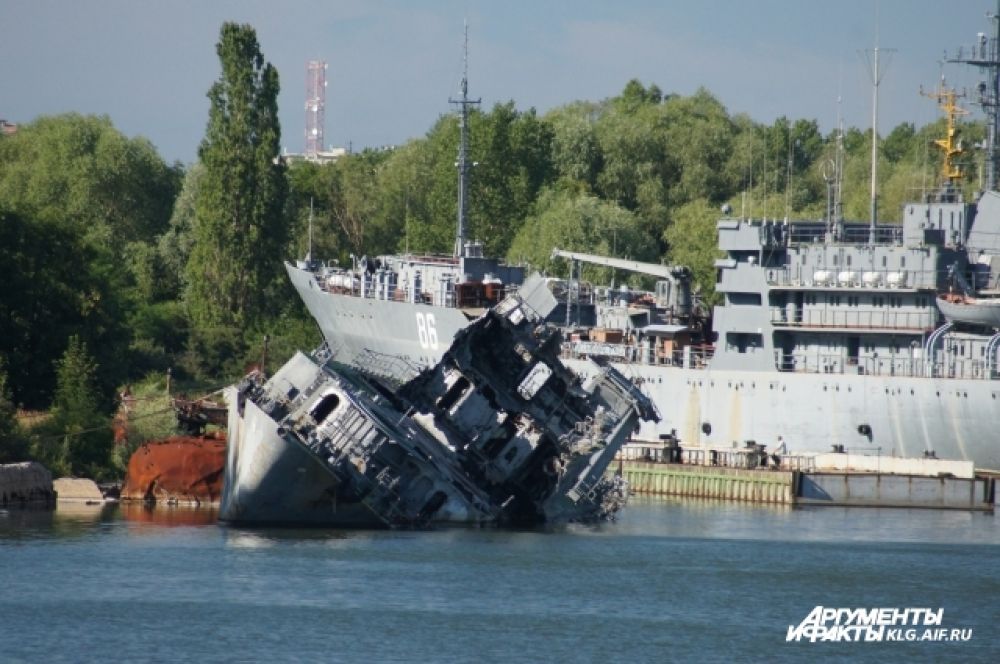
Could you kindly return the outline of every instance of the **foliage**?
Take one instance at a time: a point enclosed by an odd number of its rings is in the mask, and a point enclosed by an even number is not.
[[[167,391],[167,378],[165,373],[157,372],[146,376],[138,383],[123,388],[123,392],[127,390],[129,394],[126,416],[123,421],[126,435],[124,440],[114,445],[111,455],[111,465],[118,475],[124,475],[130,458],[137,448],[148,441],[165,439],[178,433],[176,416],[171,404],[171,396]]]
[[[100,361],[108,364],[96,377],[100,386],[109,390],[126,370],[124,354],[127,342],[121,303],[121,280],[108,273],[104,257],[99,250],[83,242],[72,229],[56,222],[31,221],[18,214],[0,212],[0,282],[4,285],[0,299],[0,357],[5,359],[15,401],[30,408],[44,407],[51,397],[55,383],[54,360],[60,356],[70,335],[76,334],[91,347],[97,348]]]
[[[59,435],[49,437],[50,445],[41,447],[39,456],[48,457],[48,464],[54,471],[67,469],[75,475],[100,478],[105,475],[110,459],[112,440],[107,413],[101,410],[95,378],[97,368],[84,343],[77,336],[70,336],[65,352],[57,364],[57,384],[53,407],[51,430]]]
[[[8,209],[31,219],[64,224],[75,229],[92,241],[109,245],[118,257],[128,242],[153,238],[165,228],[179,183],[180,168],[165,165],[147,138],[129,139],[113,128],[109,118],[70,113],[58,116],[45,116],[19,127],[18,132],[0,142],[0,198]]]
[[[280,128],[277,115],[278,73],[272,65],[264,62],[253,27],[226,22],[222,27],[217,49],[222,68],[221,78],[209,89],[210,108],[208,126],[198,154],[204,168],[195,196],[193,227],[194,242],[187,265],[186,299],[193,323],[202,331],[215,327],[232,327],[254,322],[266,312],[268,304],[275,300],[275,286],[280,276],[280,258],[286,245],[287,226],[283,213],[287,187],[283,166],[279,160]]]
[[[168,294],[173,299],[180,298],[186,287],[186,269],[195,240],[193,230],[194,225],[195,207],[205,170],[201,162],[196,162],[185,174],[182,186],[174,204],[168,227],[156,240],[159,276],[161,280],[159,287],[161,293]]]
[[[7,378],[2,362],[0,362],[0,463],[9,463],[27,460],[29,456],[27,442],[16,418],[16,411],[8,389]]]
[[[553,173],[551,157],[552,130],[547,124],[540,121],[533,109],[519,113],[512,102],[495,105],[490,113],[473,115],[470,129],[475,137],[471,142],[473,158],[476,164],[470,189],[470,236],[483,242],[487,255],[502,255],[508,248],[519,227],[531,209],[540,189],[551,180]]]
[[[569,273],[564,259],[552,259],[551,250],[555,248],[607,255],[621,256],[643,261],[656,260],[655,243],[642,229],[636,215],[610,202],[603,201],[592,195],[568,189],[544,190],[537,203],[535,213],[527,219],[512,244],[507,257],[511,262],[528,264],[535,269],[562,276]],[[613,275],[610,269],[587,266],[584,272],[587,278],[597,283],[609,283]]]
[[[691,268],[696,288],[701,292],[704,301],[709,304],[718,304],[719,299],[715,293],[715,273],[714,260],[722,256],[717,247],[718,233],[716,227],[716,222],[719,216],[719,210],[705,199],[699,199],[685,204],[673,212],[670,225],[664,232],[664,239],[670,248],[668,252],[669,263],[675,265],[685,265]]]

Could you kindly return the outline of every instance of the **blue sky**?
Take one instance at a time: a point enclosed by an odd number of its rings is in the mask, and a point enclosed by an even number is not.
[[[939,60],[990,27],[984,14],[997,6],[990,0],[669,0],[399,1],[201,0],[3,0],[0,11],[0,118],[24,123],[40,115],[74,111],[108,115],[121,132],[149,137],[167,160],[193,161],[207,121],[207,90],[220,72],[214,48],[221,23],[229,19],[254,25],[265,57],[279,69],[282,87],[280,99],[283,145],[292,152],[303,150],[305,65],[310,58],[329,62],[325,143],[356,148],[400,143],[424,135],[457,92],[462,70],[462,22],[468,19],[470,39],[470,93],[488,105],[513,99],[518,108],[544,111],[577,99],[597,100],[618,94],[630,78],[657,84],[663,91],[690,94],[702,85],[718,97],[731,113],[745,113],[764,123],[781,116],[816,119],[825,132],[835,125],[839,92],[846,124],[866,128],[871,122],[871,89],[859,51],[872,48],[876,37],[876,15],[881,48],[895,49],[882,83],[879,122],[882,134],[904,120],[921,126],[938,116],[934,103],[919,96],[918,87],[933,88],[940,74]],[[979,79],[973,71],[952,65],[943,70],[951,84],[972,89]]]

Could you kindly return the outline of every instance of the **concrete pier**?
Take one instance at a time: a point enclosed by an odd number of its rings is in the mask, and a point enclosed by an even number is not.
[[[951,476],[928,477],[923,476],[849,472],[825,472],[821,473],[802,473],[796,492],[796,504],[819,505],[905,507],[993,511],[995,502],[995,480],[987,477],[962,478]]]
[[[790,504],[795,502],[796,471],[766,470],[637,461],[625,461],[622,466],[622,473],[634,492],[641,494],[686,496],[769,503]]]
[[[996,478],[985,474],[957,477],[947,472],[936,476],[849,470],[789,470],[769,468],[747,468],[624,459],[613,467],[613,472],[621,472],[635,494],[709,498],[774,504],[922,508],[994,511],[996,499]]]

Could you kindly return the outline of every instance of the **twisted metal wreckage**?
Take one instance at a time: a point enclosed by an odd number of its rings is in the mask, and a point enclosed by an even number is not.
[[[336,365],[326,344],[309,355],[298,353],[266,382],[255,371],[229,391],[229,444],[220,519],[238,523],[305,523],[367,527],[421,526],[431,522],[482,523],[554,523],[603,519],[623,507],[628,490],[621,478],[605,476],[608,467],[639,421],[660,419],[652,403],[628,378],[606,364],[584,383],[559,361],[561,333],[542,321],[557,304],[542,278],[534,277],[460,333],[439,363],[423,371],[400,359],[372,354],[362,370]]]

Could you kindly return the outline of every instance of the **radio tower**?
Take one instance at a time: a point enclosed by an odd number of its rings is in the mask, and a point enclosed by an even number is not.
[[[306,97],[305,108],[306,112],[305,129],[305,153],[311,156],[323,151],[324,145],[326,71],[327,65],[326,61],[313,60],[307,63],[306,90]]]

